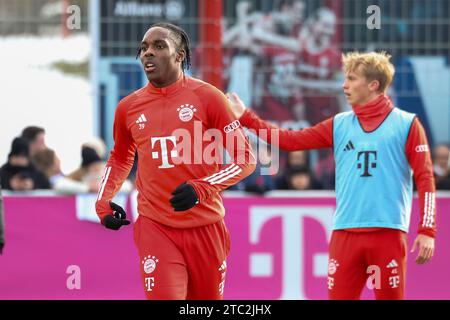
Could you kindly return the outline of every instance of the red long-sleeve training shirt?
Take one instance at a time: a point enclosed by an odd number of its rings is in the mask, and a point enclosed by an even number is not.
[[[224,217],[224,209],[219,192],[236,183],[252,173],[255,167],[255,160],[246,136],[232,112],[224,94],[213,86],[197,79],[183,76],[176,82],[164,88],[156,88],[150,84],[138,90],[121,100],[116,110],[114,124],[114,147],[107,162],[103,180],[96,204],[97,215],[102,219],[111,212],[109,204],[132,168],[136,150],[138,154],[138,164],[136,182],[138,192],[138,213],[162,224],[177,228],[195,227],[215,223]],[[199,203],[187,211],[175,212],[169,201],[175,188],[186,181],[193,186],[199,198]],[[228,151],[231,161],[223,166],[223,149]]]
[[[418,192],[421,214],[418,232],[435,238],[436,228],[435,185],[433,171],[433,167],[427,139],[425,131],[417,116],[413,121],[409,134],[405,148],[405,152],[409,163],[414,173],[414,177]],[[278,138],[277,141],[271,141],[272,134],[267,134],[267,141],[285,151],[290,151],[325,148],[333,148],[333,118],[330,118],[311,127],[300,130],[295,130],[281,129],[261,119],[251,110],[247,109],[240,119],[241,124],[250,129],[258,130],[265,129],[267,133],[270,130],[276,130]],[[391,102],[387,96],[382,95],[374,101],[366,105],[352,107],[361,125],[366,132],[375,131],[389,114],[393,107]]]

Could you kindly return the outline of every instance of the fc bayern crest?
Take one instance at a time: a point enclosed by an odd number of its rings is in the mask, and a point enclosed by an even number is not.
[[[181,121],[186,122],[190,121],[193,117],[195,111],[196,112],[197,111],[195,107],[193,105],[185,104],[183,105],[181,105],[177,110],[179,113],[179,117]]]
[[[328,271],[329,275],[332,275],[336,273],[338,266],[339,268],[339,263],[334,259],[330,259],[329,262],[328,267]]]
[[[152,273],[156,268],[156,264],[160,261],[154,256],[147,255],[149,256],[144,257],[143,262],[142,260],[143,268],[145,273],[148,274]]]

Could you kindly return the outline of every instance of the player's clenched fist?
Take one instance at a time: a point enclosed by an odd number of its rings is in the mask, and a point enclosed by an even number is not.
[[[184,211],[189,209],[195,206],[199,201],[197,194],[194,189],[191,185],[185,182],[177,187],[172,193],[173,196],[170,200],[170,202],[175,211]]]
[[[121,226],[128,225],[130,224],[130,220],[126,220],[126,213],[124,209],[120,206],[113,202],[109,203],[111,209],[113,210],[112,214],[108,214],[103,218],[102,223],[106,228],[114,230],[119,230]]]

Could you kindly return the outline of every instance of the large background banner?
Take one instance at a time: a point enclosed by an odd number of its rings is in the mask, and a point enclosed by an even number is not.
[[[132,235],[132,225],[117,232],[106,229],[97,223],[78,219],[76,210],[84,207],[79,205],[87,195],[74,197],[58,196],[27,197],[23,196],[6,196],[4,201],[6,232],[6,245],[0,260],[0,299],[144,299],[139,273],[139,262]],[[291,193],[284,196],[267,198],[259,197],[245,197],[227,194],[224,199],[227,211],[226,222],[231,234],[232,246],[229,258],[225,294],[225,299],[327,299],[327,245],[331,232],[331,223],[336,201],[331,194],[313,193]],[[440,195],[437,200],[438,218],[438,233],[435,256],[429,264],[418,266],[413,262],[417,253],[408,253],[408,267],[406,299],[450,299],[450,280],[446,275],[450,267],[450,252],[446,247],[450,240],[449,227],[450,197]],[[418,218],[418,207],[415,199],[413,208],[409,246],[414,239]],[[372,299],[372,292],[366,289],[363,296]],[[126,205],[131,212],[131,201]]]

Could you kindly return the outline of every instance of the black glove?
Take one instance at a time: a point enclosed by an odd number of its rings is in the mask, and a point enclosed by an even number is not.
[[[3,250],[4,244],[5,243],[0,243],[0,255],[1,255]]]
[[[199,200],[194,188],[188,183],[184,182],[184,183],[178,186],[172,193],[173,196],[170,200],[170,202],[175,211],[184,211],[189,209],[193,207],[198,204]]]
[[[110,206],[114,213],[110,214],[109,214],[104,217],[102,222],[105,227],[109,229],[115,230],[119,230],[121,226],[130,224],[130,221],[126,220],[126,213],[124,209],[120,206],[114,203],[115,202],[110,202]]]

